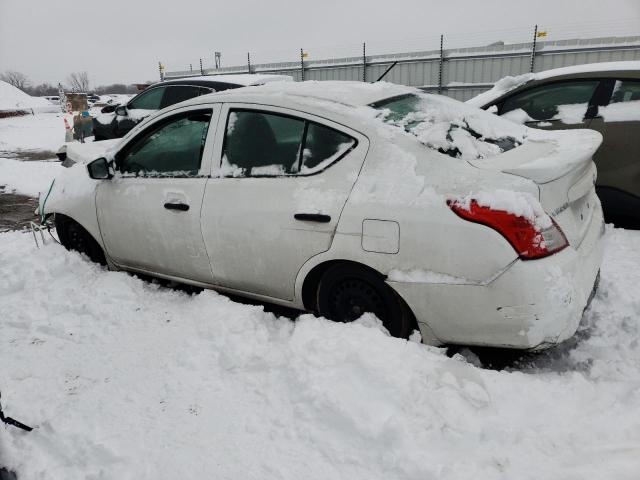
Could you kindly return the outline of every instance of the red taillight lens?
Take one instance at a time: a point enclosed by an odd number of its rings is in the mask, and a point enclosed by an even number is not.
[[[460,217],[473,222],[485,225],[497,231],[510,243],[522,259],[535,259],[545,257],[561,250],[568,246],[568,242],[564,234],[555,221],[551,220],[551,224],[548,228],[539,229],[526,218],[501,210],[494,210],[489,207],[479,205],[476,200],[471,200],[468,206],[449,200],[448,205]]]

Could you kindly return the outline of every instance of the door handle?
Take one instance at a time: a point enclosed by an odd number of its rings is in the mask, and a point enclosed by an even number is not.
[[[184,211],[188,211],[190,207],[186,204],[182,203],[164,203],[164,208],[172,210]]]
[[[293,215],[296,220],[309,221],[321,223],[327,223],[331,221],[331,217],[328,215],[316,213],[297,213]]]

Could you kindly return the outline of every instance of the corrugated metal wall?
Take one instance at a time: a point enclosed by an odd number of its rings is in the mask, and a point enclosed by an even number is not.
[[[490,88],[493,83],[504,76],[526,73],[530,71],[532,43],[500,45],[443,50],[441,92],[459,100],[466,100]],[[536,47],[534,71],[588,63],[625,60],[640,60],[640,36],[628,37],[613,37],[539,42]],[[383,55],[366,56],[366,81],[374,81],[394,62],[398,62],[385,78],[386,81],[407,85],[422,87],[426,90],[438,90],[440,69],[440,50]],[[362,57],[304,61],[304,80],[342,80],[363,81],[363,61]],[[255,73],[269,73],[291,75],[296,82],[303,79],[299,61],[251,65],[251,71]],[[204,69],[205,74],[219,74],[248,73],[247,65],[214,69]],[[165,79],[195,75],[195,71],[166,72]]]

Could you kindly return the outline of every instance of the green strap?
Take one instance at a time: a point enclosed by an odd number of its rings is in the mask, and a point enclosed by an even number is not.
[[[42,202],[40,210],[40,219],[41,223],[44,223],[44,213],[46,205],[46,203],[50,194],[55,183],[55,177],[51,184],[43,202]]]

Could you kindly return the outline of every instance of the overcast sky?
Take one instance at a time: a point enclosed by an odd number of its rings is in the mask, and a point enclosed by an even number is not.
[[[66,0],[0,0],[0,71],[17,70],[27,74],[33,83],[64,81],[70,72],[87,70],[92,84],[145,82],[158,79],[158,60],[164,61],[168,70],[187,69],[190,62],[196,70],[201,56],[207,66],[213,64],[213,51],[221,51],[223,66],[230,66],[246,62],[246,52],[251,51],[253,63],[296,60],[300,48],[304,47],[311,59],[361,54],[362,42],[366,42],[368,54],[437,48],[439,34],[445,34],[445,47],[482,45],[501,40],[509,42],[529,41],[535,22],[550,33],[548,39],[640,34],[640,0],[395,0],[391,1],[321,0],[239,0],[222,2],[213,0],[110,0],[105,2]]]

